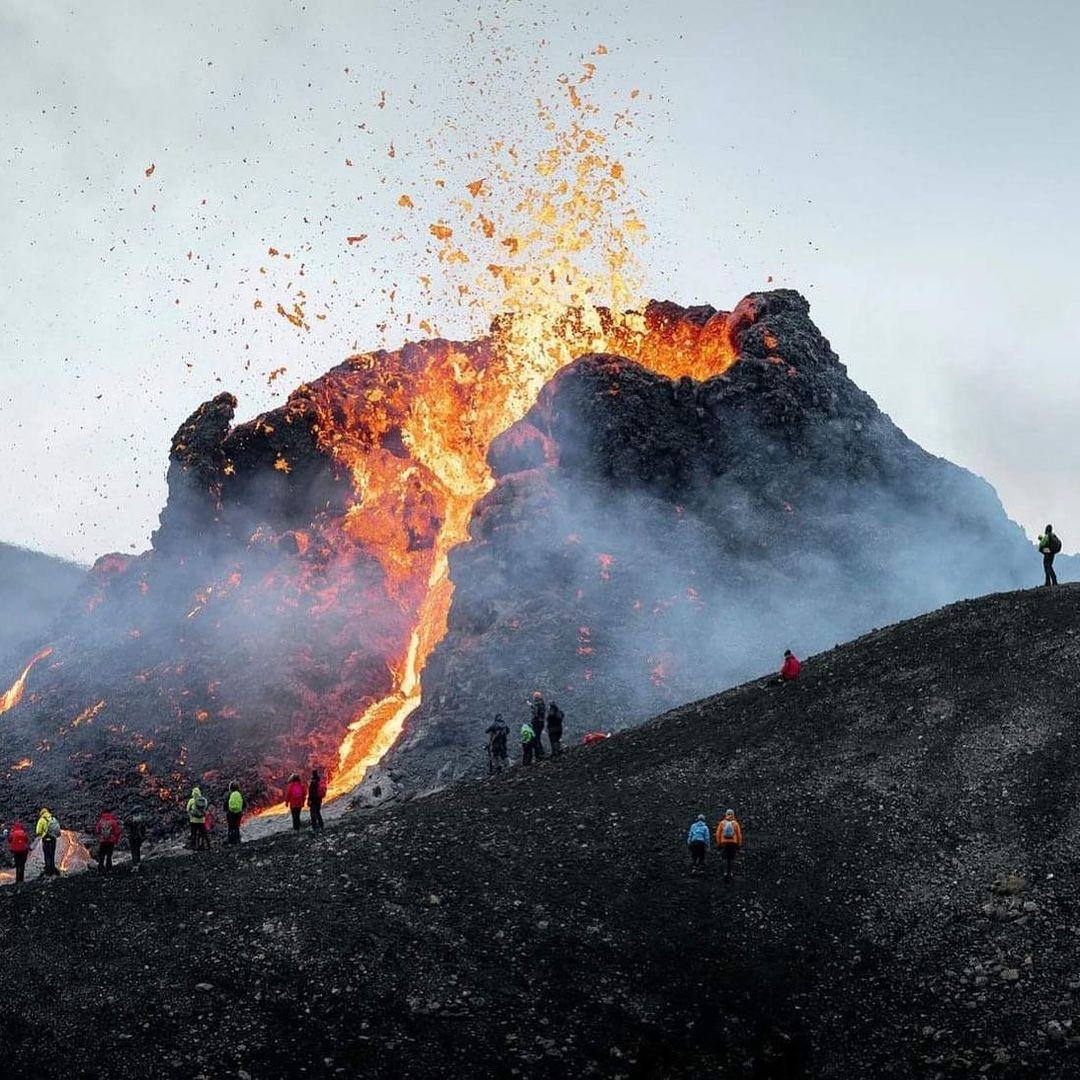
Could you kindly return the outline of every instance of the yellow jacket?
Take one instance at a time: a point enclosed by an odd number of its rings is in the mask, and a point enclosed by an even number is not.
[[[39,817],[35,829],[35,836],[39,838],[46,838],[49,823],[52,819],[52,815],[45,809]]]

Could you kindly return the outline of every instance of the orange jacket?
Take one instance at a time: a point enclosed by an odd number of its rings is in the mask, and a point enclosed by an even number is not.
[[[721,820],[716,829],[715,836],[715,841],[718,846],[730,845],[741,846],[742,840],[741,826],[737,820],[733,818],[729,819],[725,817]],[[726,838],[723,836],[724,826],[729,820],[734,826],[734,838]]]

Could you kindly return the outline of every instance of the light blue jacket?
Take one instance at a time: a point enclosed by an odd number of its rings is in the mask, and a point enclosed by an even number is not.
[[[690,827],[687,838],[688,845],[696,841],[703,841],[707,846],[709,845],[710,835],[707,823],[700,821],[694,821]]]

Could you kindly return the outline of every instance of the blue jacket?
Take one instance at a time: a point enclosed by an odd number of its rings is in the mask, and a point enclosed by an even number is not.
[[[696,841],[703,841],[707,846],[709,845],[710,835],[707,823],[700,821],[695,821],[690,827],[687,838],[688,845]]]

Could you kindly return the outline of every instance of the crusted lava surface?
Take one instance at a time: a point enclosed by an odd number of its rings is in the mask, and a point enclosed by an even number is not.
[[[1080,751],[1071,723],[1073,673],[1080,662],[1079,586],[962,602],[811,658],[798,684],[765,688],[752,683],[679,709],[594,747],[575,747],[559,760],[366,814],[348,815],[322,837],[281,835],[199,858],[150,859],[137,877],[124,869],[0,892],[0,1025],[7,1067],[16,1075],[58,1077],[367,1075],[377,1077],[493,1076],[750,1077],[1071,1077],[1077,1068],[1080,947],[1075,871],[1079,850]],[[701,879],[688,875],[684,831],[700,810],[714,823],[729,804],[744,823],[745,846],[733,884],[722,882],[714,855]]]

